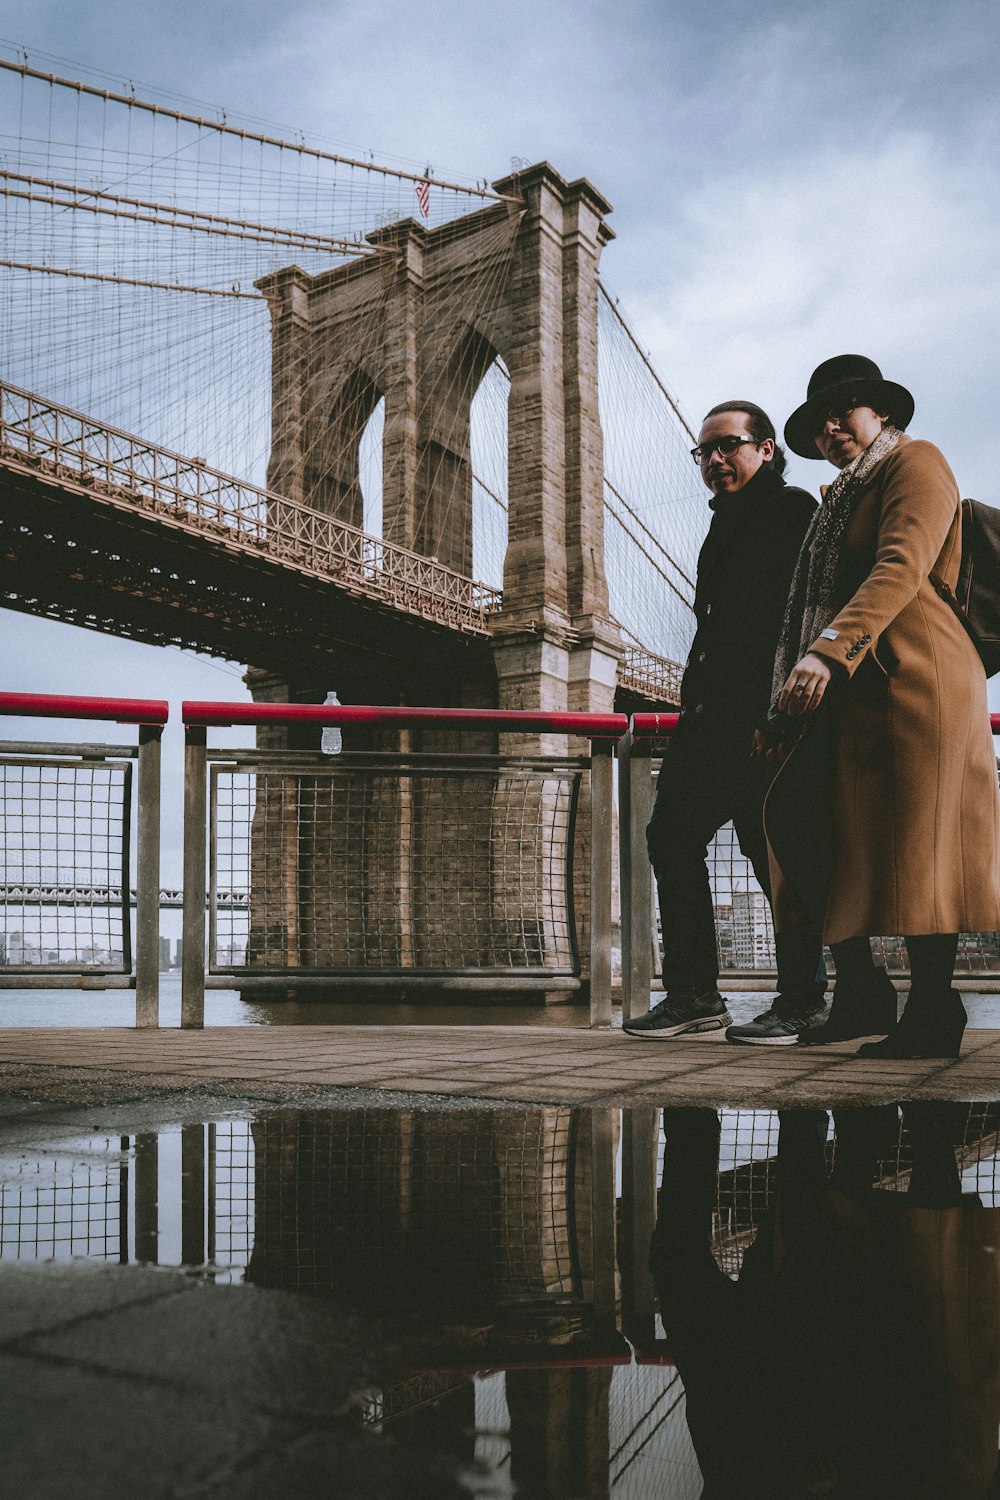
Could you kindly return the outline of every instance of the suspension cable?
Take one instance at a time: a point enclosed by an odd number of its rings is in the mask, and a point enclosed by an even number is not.
[[[41,71],[9,59],[0,58],[0,68],[58,87],[101,99],[107,103],[116,103],[208,130],[349,167],[415,183],[429,180],[436,187],[491,201],[520,201],[487,189],[436,179],[428,179],[427,175],[388,167],[373,161],[364,161],[325,151],[305,144],[262,134],[229,124],[224,118],[220,121],[205,118],[129,95]]]
[[[202,287],[194,285],[162,282],[111,275],[9,260],[0,258],[0,267],[37,273],[129,286],[161,290],[183,292],[215,297],[244,299],[262,303],[266,300],[258,293],[251,293],[236,289],[222,289]]]

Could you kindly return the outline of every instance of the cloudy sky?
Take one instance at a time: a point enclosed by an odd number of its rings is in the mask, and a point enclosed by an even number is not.
[[[1000,257],[1000,124],[995,73],[1000,12],[992,0],[910,0],[894,3],[712,0],[699,6],[670,0],[508,0],[491,7],[462,0],[371,0],[366,4],[198,0],[6,0],[4,39],[93,69],[248,114],[347,147],[474,177],[503,175],[514,157],[550,160],[565,177],[586,176],[613,202],[616,240],[605,253],[604,274],[690,417],[733,394],[760,401],[780,422],[802,398],[809,373],[821,359],[844,350],[867,353],[917,397],[912,431],[941,444],[965,493],[1000,502],[994,443],[1000,352],[996,335]],[[8,686],[35,691],[118,691],[167,696],[243,696],[234,670],[6,614]],[[790,477],[814,487],[833,472],[797,459]]]

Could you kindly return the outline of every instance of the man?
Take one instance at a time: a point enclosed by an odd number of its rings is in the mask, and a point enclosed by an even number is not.
[[[755,732],[763,723],[770,703],[774,657],[798,553],[817,502],[805,491],[785,485],[785,458],[768,415],[751,401],[730,401],[714,407],[706,416],[692,454],[712,495],[713,519],[699,557],[694,609],[698,626],[682,682],[680,720],[663,763],[647,843],[656,878],[662,926],[664,998],[645,1015],[623,1023],[629,1035],[667,1039],[726,1028],[729,1040],[760,1045],[789,1045],[823,1020],[822,934],[813,924],[782,933],[777,940],[778,997],[769,1009],[749,1023],[735,1027],[718,990],[718,963],[713,904],[706,857],[708,843],[729,819],[764,893],[771,895],[762,813],[764,797],[778,766],[752,753]]]

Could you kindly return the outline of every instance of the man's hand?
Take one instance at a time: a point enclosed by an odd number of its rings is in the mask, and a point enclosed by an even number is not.
[[[831,666],[818,655],[807,653],[793,668],[781,692],[777,708],[793,717],[815,712],[820,705],[832,676]]]
[[[754,729],[754,741],[750,748],[751,756],[758,760],[781,760],[781,740],[761,729]]]
[[[790,748],[786,742],[758,728],[754,733],[751,751],[751,755],[755,758],[762,758],[768,761],[783,763],[787,756]]]

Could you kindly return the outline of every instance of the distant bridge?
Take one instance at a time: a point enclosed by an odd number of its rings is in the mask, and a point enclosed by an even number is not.
[[[109,885],[78,885],[23,882],[0,882],[0,909],[19,906],[50,907],[120,908],[123,904],[122,886]],[[249,900],[247,891],[217,890],[214,894],[215,904],[220,908],[236,911],[249,909]],[[179,888],[162,888],[159,893],[159,909],[183,909],[183,891]],[[137,891],[133,888],[127,892],[128,904],[134,908],[137,903]]]

